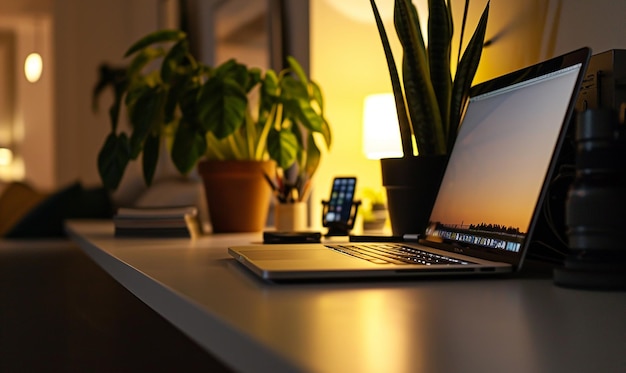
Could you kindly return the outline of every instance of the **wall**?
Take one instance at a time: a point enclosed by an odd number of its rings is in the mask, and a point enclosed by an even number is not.
[[[111,96],[104,96],[100,105],[102,110],[95,116],[91,109],[91,92],[98,78],[98,67],[102,62],[117,65],[124,64],[123,55],[128,46],[146,33],[157,29],[159,2],[154,0],[111,0],[103,1],[57,0],[54,8],[55,26],[55,43],[58,62],[55,69],[56,85],[55,100],[58,159],[56,165],[57,185],[62,185],[72,182],[78,178],[86,184],[99,184],[96,164],[97,153],[110,129],[109,125],[108,108]]]
[[[54,123],[52,116],[53,109],[52,96],[54,76],[50,67],[53,60],[49,37],[51,26],[50,10],[52,1],[43,1],[36,2],[30,1],[18,2],[0,2],[0,29],[12,36],[13,46],[3,54],[4,74],[8,75],[1,80],[2,89],[6,96],[2,101],[2,133],[0,141],[14,153],[12,163],[0,166],[0,179],[5,180],[35,180],[40,187],[49,188],[53,187],[55,150],[53,143]],[[44,59],[44,67],[42,76],[37,82],[31,83],[26,80],[24,73],[24,62],[28,54],[37,51]],[[27,170],[26,163],[30,165]]]
[[[334,144],[331,152],[325,156],[315,181],[315,191],[313,195],[314,221],[321,221],[321,207],[319,201],[328,197],[331,178],[336,175],[356,175],[359,180],[358,192],[367,187],[381,189],[380,162],[367,160],[361,152],[362,101],[368,94],[380,92],[391,92],[388,73],[380,40],[374,23],[355,19],[342,14],[327,0],[311,0],[311,76],[319,82],[325,93],[327,109],[326,113],[334,131]],[[626,3],[609,0],[588,1],[580,0],[557,1],[553,0],[491,0],[487,39],[493,39],[493,45],[485,49],[475,81],[480,82],[570,50],[588,45],[598,52],[612,48],[626,48],[626,25],[623,21],[623,16],[626,12]],[[468,22],[468,29],[473,29],[487,1],[472,1]],[[464,2],[455,1],[453,11],[457,32],[461,22]],[[386,29],[396,51],[395,32],[391,22],[387,22]],[[351,2],[352,12],[357,12],[356,6],[369,8],[369,1]],[[453,45],[458,45],[458,33],[453,40]],[[378,0],[379,7],[384,5],[385,0]]]
[[[156,28],[163,16],[159,11],[162,0],[20,0],[0,0],[0,11],[5,18],[14,18],[18,15],[50,15],[54,50],[53,72],[50,76],[54,96],[51,106],[54,118],[50,129],[35,121],[24,139],[34,165],[42,168],[31,177],[44,178],[43,186],[58,187],[78,179],[87,184],[99,184],[96,166],[97,151],[109,130],[108,116],[105,110],[96,115],[91,112],[91,90],[97,78],[97,67],[101,62],[123,63],[122,54],[129,44],[142,35]],[[379,38],[374,24],[355,20],[342,14],[326,0],[310,0],[311,75],[321,84],[325,94],[327,115],[334,129],[334,142],[331,152],[326,155],[316,177],[313,197],[314,221],[320,221],[321,200],[328,197],[332,176],[343,174],[358,175],[360,187],[381,187],[379,162],[366,160],[360,149],[363,99],[367,94],[390,90],[389,79]],[[487,38],[495,38],[494,44],[485,51],[476,81],[481,81],[551,56],[588,44],[597,52],[612,48],[626,48],[626,24],[621,20],[626,12],[626,2],[571,0],[565,1],[547,0],[491,0],[491,13]],[[486,0],[473,1],[469,24],[473,27]],[[456,24],[460,24],[463,2],[455,1],[454,13]],[[367,0],[353,3],[368,8],[364,12],[371,12]],[[106,95],[102,102],[103,110],[108,107]],[[389,24],[390,35],[393,29]]]

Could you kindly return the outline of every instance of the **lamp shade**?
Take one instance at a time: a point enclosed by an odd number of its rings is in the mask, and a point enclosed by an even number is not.
[[[395,100],[392,93],[368,95],[364,101],[363,124],[363,151],[368,159],[374,159],[402,157],[403,153],[401,143],[399,127],[395,105]]]

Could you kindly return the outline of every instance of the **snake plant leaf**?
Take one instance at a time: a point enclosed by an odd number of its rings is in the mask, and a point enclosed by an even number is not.
[[[181,119],[177,128],[171,150],[171,159],[178,171],[183,174],[189,173],[193,168],[198,160],[206,153],[207,147],[207,140],[201,133],[196,130],[193,125]]]
[[[293,165],[296,160],[300,146],[296,136],[290,129],[282,129],[278,130],[271,128],[267,139],[269,156],[276,161],[278,168],[287,169]]]
[[[97,162],[99,174],[105,188],[112,190],[117,189],[127,166],[130,160],[130,153],[128,137],[123,132],[119,136],[112,132],[107,137],[99,153]]]
[[[205,131],[210,131],[219,139],[225,138],[234,132],[243,125],[248,100],[245,92],[240,85],[235,80],[218,76],[214,76],[207,81],[202,87],[199,100],[203,105],[198,108],[198,113],[199,119]]]
[[[146,138],[144,144],[142,156],[142,168],[144,180],[147,186],[151,185],[155,172],[159,155],[160,145],[160,136],[154,133],[150,133]]]
[[[429,154],[445,154],[445,141],[439,107],[430,77],[426,53],[421,49],[420,40],[421,31],[419,25],[417,10],[410,0],[397,0],[394,9],[394,17],[396,30],[404,51],[403,64],[403,76],[404,90],[412,126],[413,133],[416,139],[419,153],[424,155]]]
[[[430,77],[438,104],[441,118],[444,138],[448,135],[450,102],[452,86],[452,79],[450,71],[451,46],[452,42],[452,31],[450,19],[450,12],[445,0],[429,0],[428,36],[429,35],[427,52],[429,61]]]
[[[147,87],[142,90],[140,95],[131,107],[129,107],[130,120],[133,127],[133,131],[130,140],[131,158],[136,159],[141,152],[146,138],[152,132],[157,132],[163,121],[163,109],[166,98],[166,93],[160,86],[155,87]]]
[[[460,123],[463,111],[469,96],[469,91],[474,77],[477,70],[483,49],[489,10],[489,1],[482,14],[474,34],[470,40],[457,69],[454,81],[451,103],[450,116],[450,132],[449,141],[447,145],[448,149],[452,149]]]
[[[401,138],[402,148],[406,157],[412,155],[412,132],[401,84],[395,61],[384,25],[380,16],[378,9],[374,0],[370,0],[376,23],[381,39],[390,75],[398,119]]]
[[[164,30],[159,30],[149,34],[139,40],[132,45],[125,53],[124,57],[128,57],[136,52],[156,43],[178,41],[186,38],[186,33],[182,31],[178,30],[171,30],[168,29]]]

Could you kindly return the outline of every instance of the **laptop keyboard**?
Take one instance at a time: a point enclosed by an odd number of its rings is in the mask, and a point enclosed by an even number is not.
[[[364,259],[376,264],[416,264],[431,265],[435,264],[444,265],[464,265],[473,263],[446,256],[439,255],[400,244],[388,243],[376,243],[374,244],[335,244],[326,246],[334,250],[359,258]]]

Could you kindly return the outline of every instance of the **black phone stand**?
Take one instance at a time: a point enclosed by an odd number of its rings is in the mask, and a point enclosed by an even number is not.
[[[323,206],[322,221],[324,227],[328,228],[328,232],[324,236],[348,236],[350,231],[354,226],[358,209],[362,201],[353,201],[351,206],[350,211],[349,217],[347,221],[328,221],[326,218],[328,212],[329,206],[329,201],[323,200],[322,202]]]

